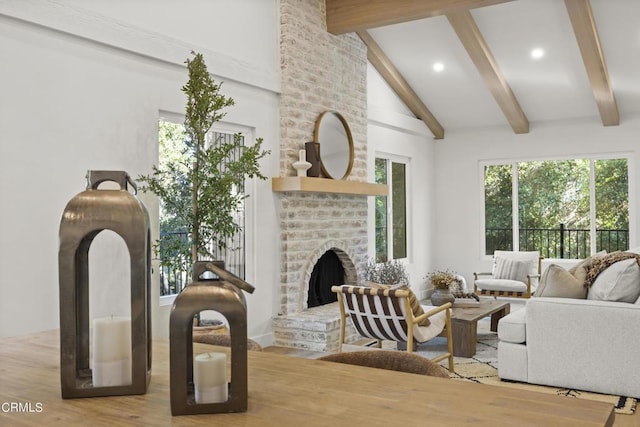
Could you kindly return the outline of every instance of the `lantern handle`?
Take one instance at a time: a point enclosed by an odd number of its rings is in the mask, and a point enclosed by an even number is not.
[[[106,181],[111,181],[119,184],[122,190],[128,190],[127,183],[131,185],[134,190],[133,194],[136,195],[138,190],[137,186],[126,171],[93,170],[88,170],[86,177],[86,189],[97,190],[100,184]]]
[[[254,292],[255,288],[251,285],[239,277],[228,271],[219,267],[212,262],[208,262],[204,267],[217,275],[222,279],[251,294]]]

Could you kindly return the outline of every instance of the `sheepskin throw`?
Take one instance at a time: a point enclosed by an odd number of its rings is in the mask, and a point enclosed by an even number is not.
[[[598,275],[607,268],[617,262],[628,259],[635,258],[640,267],[640,255],[629,252],[615,252],[610,254],[599,257],[593,258],[590,266],[587,266],[587,272],[584,285],[587,289],[594,283]]]

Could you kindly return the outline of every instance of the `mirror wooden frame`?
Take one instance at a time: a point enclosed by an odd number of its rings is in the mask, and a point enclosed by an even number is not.
[[[328,110],[321,113],[316,120],[314,131],[314,141],[320,144],[320,165],[322,174],[328,178],[343,180],[349,176],[353,167],[354,159],[354,147],[352,134],[345,118],[341,114],[336,111]],[[348,144],[348,155],[349,157],[346,169],[342,177],[336,177],[331,175],[327,170],[322,160],[322,142],[320,139],[320,130],[322,119],[328,114],[336,117],[343,125],[347,139],[346,143]]]

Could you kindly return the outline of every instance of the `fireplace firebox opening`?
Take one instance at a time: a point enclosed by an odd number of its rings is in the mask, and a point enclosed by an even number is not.
[[[337,295],[331,291],[331,287],[335,285],[341,285],[345,283],[345,270],[341,261],[336,252],[332,250],[328,250],[320,257],[314,267],[310,277],[307,304],[308,308],[324,305],[337,301]]]

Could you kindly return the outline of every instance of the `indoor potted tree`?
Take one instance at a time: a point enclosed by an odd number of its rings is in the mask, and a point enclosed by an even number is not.
[[[161,166],[154,166],[152,175],[140,176],[141,188],[153,192],[160,198],[165,212],[172,221],[187,231],[188,239],[177,238],[173,233],[164,235],[153,245],[157,254],[162,249],[173,256],[160,256],[162,265],[173,267],[185,272],[189,278],[192,264],[201,259],[212,259],[216,249],[226,249],[228,239],[240,230],[241,226],[233,219],[239,205],[246,195],[236,189],[244,187],[245,178],[267,179],[259,170],[259,160],[270,153],[262,148],[262,138],[258,138],[253,146],[240,145],[240,135],[236,134],[233,142],[216,141],[207,144],[207,135],[213,124],[225,116],[223,109],[234,105],[234,100],[220,93],[221,83],[215,83],[208,71],[202,54],[191,52],[195,57],[186,60],[188,71],[188,82],[181,88],[187,97],[185,116],[185,148],[173,161]]]

